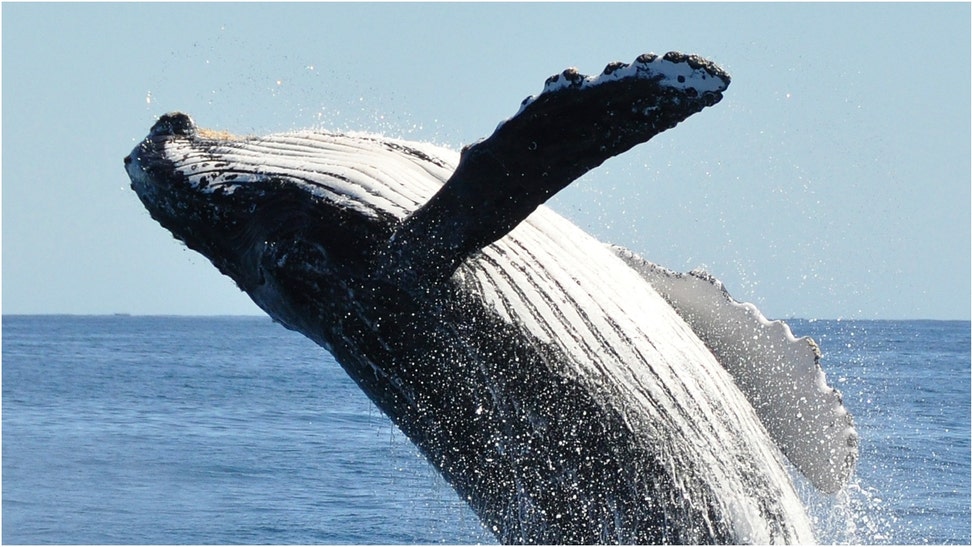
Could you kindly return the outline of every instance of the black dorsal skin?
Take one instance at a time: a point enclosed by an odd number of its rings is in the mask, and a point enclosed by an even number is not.
[[[598,377],[596,386],[583,372],[598,368],[553,342],[531,333],[484,301],[464,273],[476,272],[475,253],[504,236],[556,192],[587,171],[720,100],[730,78],[720,68],[700,58],[671,53],[663,57],[643,56],[630,65],[611,63],[599,77],[587,78],[570,69],[550,79],[543,93],[531,98],[490,137],[466,149],[449,181],[430,200],[400,216],[357,203],[339,169],[303,178],[292,170],[267,168],[258,144],[203,132],[185,114],[165,114],[125,161],[134,188],[153,218],[231,278],[277,321],[304,334],[328,350],[375,404],[410,438],[501,542],[554,544],[794,542],[812,539],[808,524],[792,524],[793,507],[779,500],[797,497],[761,467],[782,465],[744,439],[733,446],[731,461],[718,459],[727,450],[699,442],[672,450],[685,418],[669,419],[662,410],[679,404],[651,402],[639,408],[624,378]],[[712,475],[729,476],[760,526],[757,536],[739,535],[749,529]],[[724,418],[720,399],[713,402],[720,432],[734,431],[738,420]],[[360,138],[328,135],[328,154]],[[615,322],[609,338],[636,345]],[[335,181],[346,192],[335,199],[323,180]],[[596,353],[604,348],[603,339],[578,341]],[[397,149],[394,153],[420,157],[422,151]],[[625,355],[640,355],[653,349],[639,346]],[[703,462],[692,450],[715,456]],[[422,165],[430,171],[440,167],[434,160]],[[712,470],[713,462],[725,462],[727,469]],[[679,386],[661,385],[662,396]],[[708,424],[688,423],[693,433]],[[719,389],[735,389],[725,378]]]

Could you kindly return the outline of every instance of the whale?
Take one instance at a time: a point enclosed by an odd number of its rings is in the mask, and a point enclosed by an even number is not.
[[[621,247],[600,242],[543,204],[552,196],[591,169],[718,103],[731,82],[728,72],[701,56],[671,52],[608,64],[599,74],[585,75],[572,67],[552,76],[488,137],[456,150],[374,134],[304,130],[248,137],[202,128],[185,112],[163,114],[123,161],[132,187],[151,217],[187,247],[204,255],[274,320],[323,346],[363,391],[415,445],[499,542],[515,544],[671,543],[809,543],[815,541],[813,525],[794,483],[802,480],[831,495],[851,480],[858,456],[858,435],[840,393],[828,385],[815,341],[794,336],[785,322],[768,320],[753,305],[735,301],[719,280],[702,270],[677,274]]]

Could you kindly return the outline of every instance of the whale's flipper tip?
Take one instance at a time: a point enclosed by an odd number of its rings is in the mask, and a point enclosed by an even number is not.
[[[518,115],[542,96],[566,89],[585,89],[624,80],[631,81],[649,81],[661,87],[681,91],[691,97],[699,96],[708,107],[719,101],[731,82],[730,74],[713,62],[697,55],[691,55],[678,52],[669,52],[662,56],[651,53],[642,54],[632,63],[614,62],[607,64],[600,74],[588,76],[579,73],[576,68],[569,68],[548,78],[540,94],[528,97],[522,103]]]

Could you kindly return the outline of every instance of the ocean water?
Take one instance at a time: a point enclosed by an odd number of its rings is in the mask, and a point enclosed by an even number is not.
[[[7,543],[137,544],[288,543],[319,544],[494,543],[475,516],[322,348],[263,317],[4,316],[2,326],[2,542]],[[822,348],[828,380],[842,391],[862,436],[858,474],[847,489],[836,496],[819,495],[797,478],[823,543],[970,544],[970,323],[929,321],[813,321],[789,320],[795,334],[813,336]]]

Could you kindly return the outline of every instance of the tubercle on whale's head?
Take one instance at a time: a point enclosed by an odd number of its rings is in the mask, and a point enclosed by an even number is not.
[[[198,127],[193,119],[187,114],[180,112],[170,112],[159,117],[150,129],[148,138],[181,137],[192,138],[197,136],[204,139],[229,141],[242,140],[241,137],[228,132],[203,128]]]

